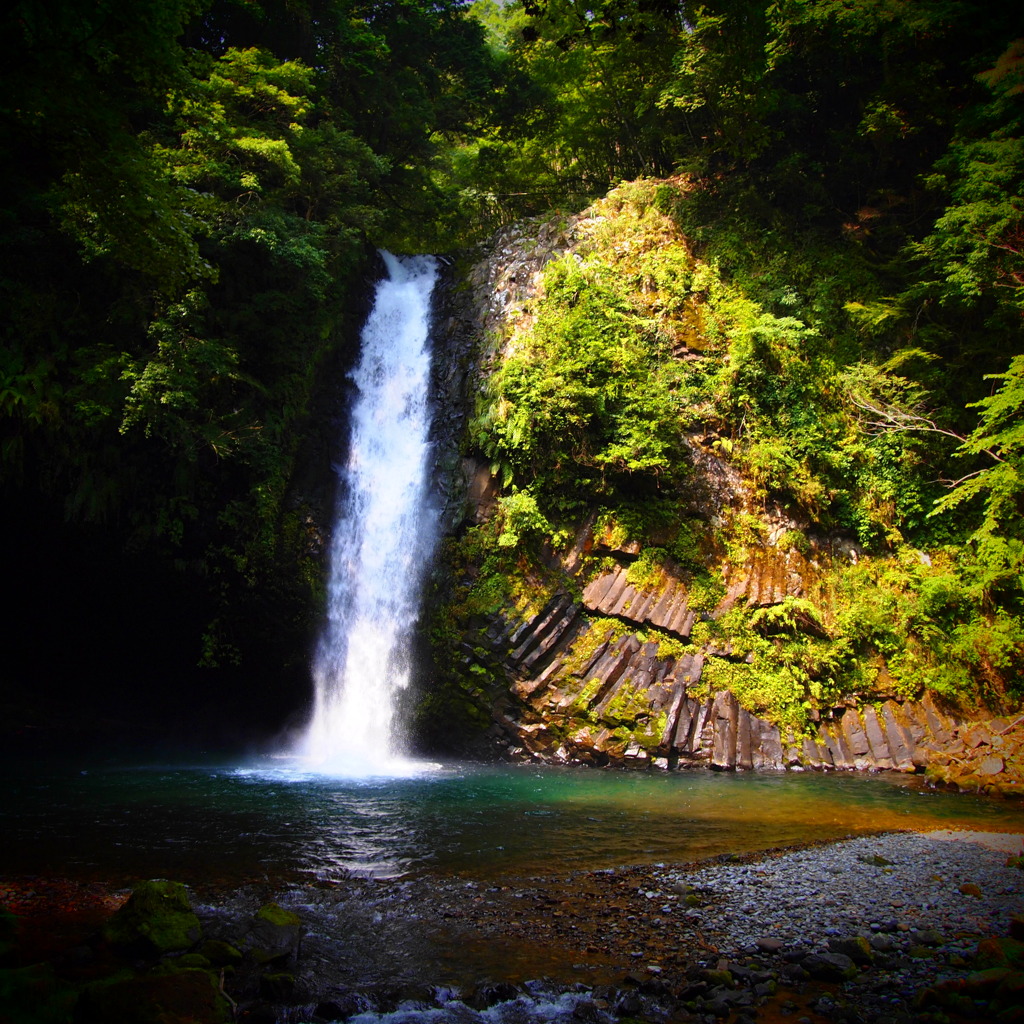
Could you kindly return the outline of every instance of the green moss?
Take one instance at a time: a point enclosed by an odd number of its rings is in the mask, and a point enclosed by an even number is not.
[[[570,653],[563,663],[562,675],[577,675],[581,673],[599,647],[606,642],[613,644],[633,630],[619,619],[603,618],[595,618],[590,621],[589,627],[574,642]]]
[[[696,573],[689,581],[688,605],[691,610],[697,612],[710,612],[716,609],[726,594],[726,587],[720,575],[711,571]]]
[[[201,1021],[205,1024],[225,1024],[232,1019],[231,1007],[212,974],[208,971],[191,968],[182,969],[166,964],[157,970],[143,975],[119,975],[88,985],[83,992],[76,1010],[75,1019],[86,1024],[109,1024],[112,1020],[122,1024],[165,1024],[169,1021]]]
[[[627,510],[602,508],[595,522],[594,531],[595,535],[602,543],[614,549],[620,548],[632,540],[640,539],[643,535],[642,516],[633,510]]]
[[[651,590],[665,585],[668,579],[666,568],[668,560],[668,554],[663,548],[649,547],[643,549],[638,557],[630,566],[626,573],[627,582],[640,591]]]
[[[805,556],[810,554],[810,543],[805,533],[796,529],[791,529],[782,534],[779,538],[776,545],[780,550],[785,551],[794,550]]]
[[[277,927],[294,927],[302,925],[302,921],[298,914],[281,907],[278,903],[271,902],[260,907],[255,916],[256,921],[263,921]]]
[[[58,979],[52,965],[36,964],[27,967],[11,968],[0,968],[0,1013],[5,1021],[20,1024],[66,1024],[72,1017],[79,993],[63,980]]]
[[[209,939],[204,942],[200,948],[200,952],[210,963],[220,967],[236,966],[242,962],[243,957],[241,952],[233,945],[223,940]]]
[[[667,727],[668,717],[666,712],[662,711],[652,716],[638,728],[634,735],[637,742],[649,752],[654,752],[658,747]]]
[[[659,659],[673,658],[678,659],[688,654],[693,653],[695,649],[692,644],[676,636],[650,626],[645,632],[637,636],[643,642],[653,642],[657,644],[656,654]]]
[[[180,883],[164,880],[151,880],[136,886],[128,900],[109,920],[103,930],[104,937],[114,945],[138,946],[157,953],[162,953],[187,949],[199,940],[201,932],[200,922],[192,910],[185,887]]]
[[[593,700],[599,691],[601,686],[601,678],[595,677],[586,682],[573,702],[571,706],[571,713],[575,715],[584,715],[588,712],[590,704]]]
[[[646,689],[638,688],[627,681],[620,684],[614,696],[605,708],[601,715],[602,721],[610,723],[636,723],[639,718],[648,718],[650,714],[650,706],[648,702]]]

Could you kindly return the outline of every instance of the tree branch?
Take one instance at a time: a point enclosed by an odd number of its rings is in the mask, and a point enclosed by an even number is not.
[[[967,438],[951,430],[941,427],[933,420],[919,414],[906,411],[893,406],[880,406],[854,395],[850,395],[853,406],[875,418],[863,420],[863,425],[873,434],[888,432],[911,432],[934,433],[953,438],[963,446],[967,443]],[[998,462],[1006,461],[988,447],[978,450]],[[977,474],[972,473],[948,485],[953,486]]]

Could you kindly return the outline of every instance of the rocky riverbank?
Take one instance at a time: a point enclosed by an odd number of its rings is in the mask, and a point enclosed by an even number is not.
[[[245,1021],[457,1024],[642,1020],[654,1022],[847,1021],[851,1024],[1019,1019],[1024,979],[1024,835],[935,832],[875,835],[814,847],[687,865],[659,865],[552,875],[486,885],[472,878],[351,879],[343,884],[194,891],[168,941],[134,941],[123,926],[138,930],[141,918],[122,909],[118,928],[107,923],[77,937],[66,933],[46,964],[21,963],[8,946],[4,977],[6,1024],[99,1020],[112,1006],[130,1014],[121,1024]],[[45,908],[17,887],[5,887],[4,897],[31,927],[34,957],[44,953]],[[108,915],[118,900],[90,891],[91,901]],[[73,903],[74,891],[57,888],[55,899]],[[180,889],[166,890],[167,902],[180,901]]]
[[[606,1020],[627,1018],[690,1021],[844,1020],[854,1022],[969,1020],[990,1011],[997,1019],[1018,1020],[1002,1012],[1018,1001],[1024,933],[1024,874],[1020,869],[1024,837],[978,833],[883,834],[807,849],[699,865],[608,870],[483,889],[470,882],[435,884],[418,881],[377,885],[376,912],[383,920],[403,904],[415,905],[419,922],[454,928],[466,947],[491,947],[491,975],[485,983],[461,988],[470,1008],[517,1001],[537,1019]],[[545,973],[561,985],[522,984],[522,948],[534,950],[534,971],[547,956]],[[430,998],[407,1002],[408,1019],[459,1019],[431,1017]],[[378,1020],[384,1007],[366,1007],[359,1022]],[[318,918],[314,903],[294,908]],[[569,1010],[552,1000],[573,997]]]

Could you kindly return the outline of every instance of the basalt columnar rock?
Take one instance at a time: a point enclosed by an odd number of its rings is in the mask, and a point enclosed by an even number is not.
[[[589,584],[580,602],[565,593],[556,594],[540,611],[521,622],[495,619],[481,636],[472,658],[505,675],[518,712],[496,718],[490,735],[513,752],[559,762],[652,764],[668,768],[691,762],[736,770],[792,768],[919,771],[927,768],[936,779],[965,782],[964,788],[996,787],[1011,793],[1022,784],[1016,772],[1024,724],[996,720],[989,728],[945,714],[930,694],[918,701],[888,700],[872,706],[837,708],[819,722],[814,735],[798,738],[744,709],[729,690],[708,693],[701,676],[706,658],[726,655],[693,647],[671,653],[659,652],[659,643],[642,640],[629,627],[655,620],[681,638],[687,637],[693,620],[678,582],[669,582],[660,593],[637,592],[618,571]],[[976,751],[970,770],[962,769],[969,752]]]

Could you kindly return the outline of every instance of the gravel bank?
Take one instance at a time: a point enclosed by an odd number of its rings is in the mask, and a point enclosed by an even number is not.
[[[958,997],[959,1005],[945,998],[978,968],[979,941],[1020,933],[1011,922],[1024,911],[1024,872],[1011,859],[1024,853],[1024,835],[943,831],[866,837],[767,858],[749,864],[706,866],[695,871],[667,870],[658,876],[662,888],[685,895],[688,919],[721,955],[705,961],[704,981],[720,982],[717,991],[704,990],[693,1007],[719,1017],[736,1012],[738,1021],[763,1019],[758,1007],[783,988],[805,999],[773,998],[773,1009],[789,1015],[799,1011],[837,1021],[872,1022],[948,1019],[929,1015],[927,991],[946,990],[930,1002],[959,1006],[963,1019],[985,1019],[1007,1003],[992,985]]]
[[[853,839],[823,847],[797,851],[742,866],[711,865],[692,872],[672,870],[659,874],[664,888],[691,891],[704,906],[692,909],[689,916],[720,949],[757,952],[757,940],[770,939],[809,949],[822,949],[837,935],[894,935],[894,941],[906,946],[917,931],[936,931],[945,938],[964,936],[954,947],[966,946],[969,937],[1008,933],[1011,914],[1024,911],[1023,872],[1007,865],[1008,856],[1024,852],[1024,836],[998,833],[944,832],[893,834]]]
[[[387,881],[363,879],[278,886],[268,882],[193,893],[206,942],[235,945],[234,973],[221,979],[244,1024],[662,1024],[959,1024],[1024,1024],[1024,872],[1018,866],[1024,835],[948,832],[873,835],[810,848],[782,850],[687,865],[638,865],[486,883],[465,877],[427,875]],[[100,920],[125,895],[33,878],[4,888],[4,900],[28,921],[22,953],[35,959],[49,952],[56,978],[85,985],[113,955],[95,930]],[[258,909],[274,901],[292,911],[271,959],[249,951]],[[77,909],[87,895],[89,916],[67,921],[68,904]],[[181,963],[176,952],[159,964],[172,971]]]

